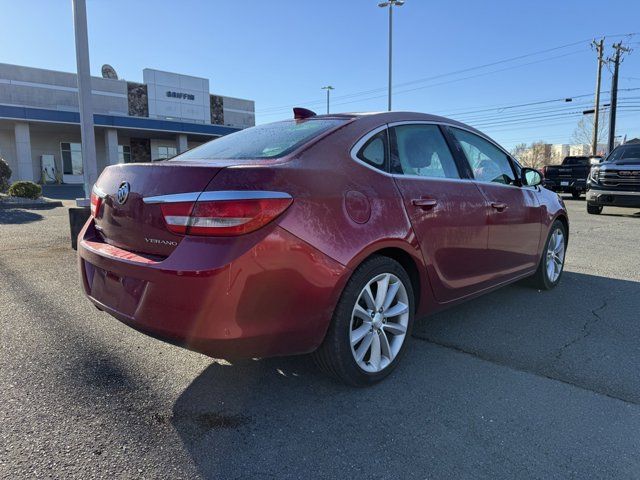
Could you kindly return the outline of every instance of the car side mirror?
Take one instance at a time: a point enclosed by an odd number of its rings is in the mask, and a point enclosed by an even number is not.
[[[521,179],[522,185],[527,186],[537,186],[542,184],[543,178],[542,174],[538,170],[531,168],[522,168],[521,173]]]

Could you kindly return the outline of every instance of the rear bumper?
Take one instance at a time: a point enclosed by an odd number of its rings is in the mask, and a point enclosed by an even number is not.
[[[582,192],[586,191],[586,180],[552,179],[544,179],[543,186],[551,190],[558,192],[564,192],[569,193],[578,192]],[[564,182],[567,185],[563,185]]]
[[[614,206],[625,207],[640,208],[640,192],[606,190],[594,189],[592,188],[587,191],[586,197],[588,202],[595,205],[606,206]]]
[[[339,295],[348,276],[346,268],[278,226],[239,237],[220,239],[186,237],[168,258],[160,261],[149,259],[100,242],[90,220],[79,235],[78,249],[79,267],[85,293],[95,305],[124,323],[151,336],[212,356],[227,357],[260,357],[306,353],[318,347],[324,337]]]

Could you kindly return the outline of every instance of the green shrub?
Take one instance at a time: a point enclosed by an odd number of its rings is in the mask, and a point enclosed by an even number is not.
[[[12,173],[11,169],[8,164],[4,159],[0,157],[0,192],[6,192],[9,187],[9,178],[11,177]]]
[[[12,196],[33,199],[39,198],[42,194],[42,190],[41,186],[33,182],[29,181],[17,181],[12,184],[9,188],[8,194]]]

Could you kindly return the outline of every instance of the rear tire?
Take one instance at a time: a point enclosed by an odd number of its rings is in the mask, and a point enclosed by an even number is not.
[[[573,193],[572,191],[572,198],[577,200],[578,199],[581,197],[581,192],[574,191]]]
[[[398,262],[390,258],[376,255],[364,261],[354,272],[343,290],[324,341],[317,351],[313,353],[314,360],[321,370],[347,384],[354,386],[365,386],[373,384],[383,379],[395,369],[404,352],[413,327],[415,303],[412,285],[408,274]]]
[[[561,221],[557,220],[552,224],[537,271],[531,278],[532,286],[540,290],[549,290],[555,287],[559,282],[563,272],[564,268],[567,240],[567,233],[564,225]]]
[[[588,202],[587,207],[587,213],[590,214],[598,215],[599,214],[602,212],[603,208],[602,206],[590,204]]]

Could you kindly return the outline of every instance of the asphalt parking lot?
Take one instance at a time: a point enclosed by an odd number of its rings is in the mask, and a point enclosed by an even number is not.
[[[587,216],[584,201],[568,200],[571,228],[566,270],[560,286],[552,292],[539,292],[519,283],[432,317],[420,320],[402,365],[387,381],[368,389],[349,389],[322,376],[306,356],[234,363],[212,359],[143,336],[93,308],[82,295],[76,274],[75,252],[69,248],[67,210],[0,210],[0,318],[2,351],[0,377],[0,478],[415,478],[640,478],[640,211],[607,208],[602,216]]]

